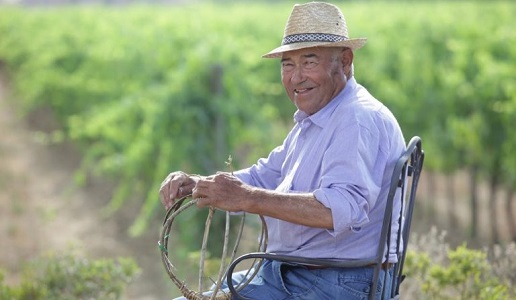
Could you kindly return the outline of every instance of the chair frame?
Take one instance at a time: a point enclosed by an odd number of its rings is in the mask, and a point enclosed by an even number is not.
[[[226,278],[229,290],[233,296],[239,299],[247,299],[239,294],[236,290],[231,279],[235,268],[241,261],[249,259],[267,259],[312,266],[349,268],[370,266],[374,265],[374,270],[369,299],[374,299],[378,285],[382,264],[389,254],[386,250],[390,248],[391,230],[394,200],[397,190],[401,189],[401,211],[398,221],[400,225],[397,232],[396,252],[398,253],[398,262],[394,265],[391,291],[385,291],[385,286],[382,292],[382,299],[386,298],[385,293],[392,299],[399,299],[399,288],[405,277],[403,270],[407,249],[418,184],[424,161],[424,152],[422,148],[422,139],[415,135],[409,142],[406,149],[396,163],[391,179],[380,237],[380,242],[376,255],[370,258],[355,260],[327,259],[310,258],[263,252],[255,252],[242,255],[232,262],[228,269]]]

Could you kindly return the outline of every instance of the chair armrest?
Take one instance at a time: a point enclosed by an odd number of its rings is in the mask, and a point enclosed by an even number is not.
[[[286,255],[279,254],[275,253],[259,252],[255,252],[251,253],[245,254],[236,259],[232,264],[236,266],[240,261],[248,259],[267,259],[304,265],[314,266],[335,267],[350,268],[368,266],[378,263],[377,259],[374,257],[366,259],[348,260],[333,259],[315,258],[310,258],[298,256]]]
[[[235,288],[231,279],[234,269],[241,261],[249,259],[266,259],[309,266],[317,266],[339,268],[352,268],[369,266],[377,264],[381,266],[381,262],[377,258],[373,258],[354,260],[324,259],[322,258],[310,258],[297,256],[285,255],[275,253],[257,252],[244,254],[233,261],[229,267],[227,273],[227,281],[228,287],[232,295],[233,295],[238,299],[247,299],[247,298],[240,296],[238,292]]]

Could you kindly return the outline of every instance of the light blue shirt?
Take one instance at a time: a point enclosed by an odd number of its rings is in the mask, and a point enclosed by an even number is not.
[[[405,149],[405,141],[398,123],[390,111],[364,88],[351,78],[339,95],[318,112],[310,116],[299,110],[294,114],[295,124],[281,146],[274,149],[267,158],[263,158],[249,168],[234,173],[243,182],[257,187],[291,193],[313,193],[316,199],[331,210],[333,218],[333,230],[307,227],[272,218],[266,217],[269,235],[268,252],[319,258],[333,258],[352,259],[372,257],[376,254],[390,180],[395,163]],[[390,261],[396,261],[395,256],[391,256]],[[394,231],[399,227],[394,223]]]

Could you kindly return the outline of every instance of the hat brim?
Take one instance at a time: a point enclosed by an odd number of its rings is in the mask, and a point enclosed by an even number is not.
[[[364,46],[368,38],[358,38],[337,42],[301,42],[284,45],[281,46],[261,56],[264,58],[280,58],[284,52],[292,51],[306,48],[317,47],[345,47],[350,48],[354,50],[358,49]]]

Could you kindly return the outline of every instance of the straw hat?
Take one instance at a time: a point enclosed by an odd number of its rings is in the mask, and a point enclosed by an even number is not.
[[[295,4],[285,27],[284,35],[281,46],[262,56],[265,58],[276,58],[281,57],[283,52],[312,47],[347,47],[353,50],[360,48],[366,43],[366,38],[349,39],[346,22],[342,13],[339,8],[332,4],[319,2],[311,2],[303,5]]]

